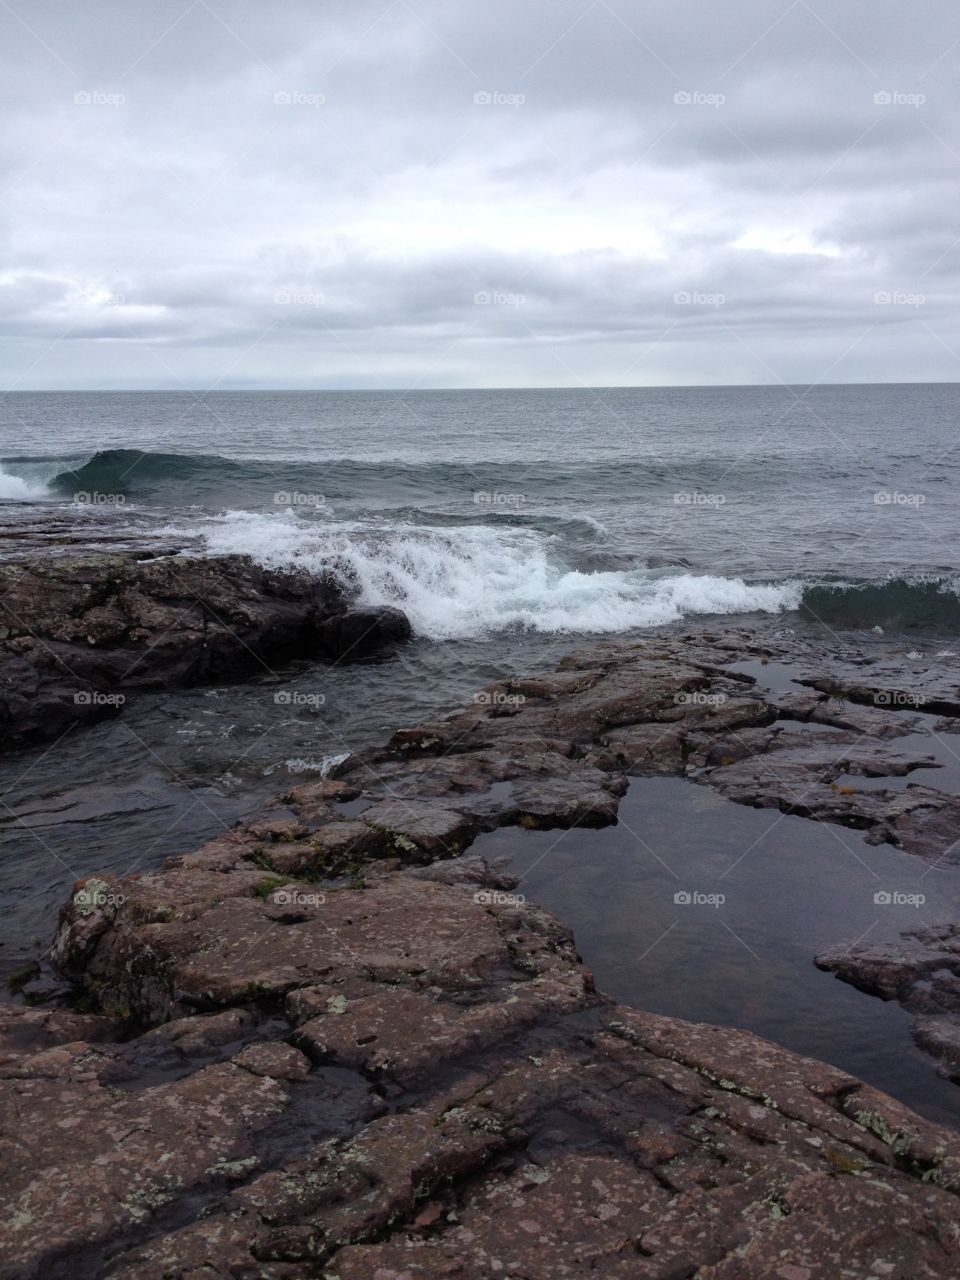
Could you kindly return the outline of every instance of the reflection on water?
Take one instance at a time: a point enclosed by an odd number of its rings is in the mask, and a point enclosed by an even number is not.
[[[574,930],[580,952],[601,989],[618,1000],[667,1015],[749,1029],[801,1053],[831,1062],[897,1097],[930,1118],[960,1127],[960,1088],[937,1076],[933,1059],[913,1046],[909,1015],[898,1006],[866,995],[813,966],[813,955],[828,945],[895,937],[903,928],[956,917],[960,868],[939,868],[887,846],[868,846],[856,831],[733,804],[710,790],[679,779],[635,779],[621,805],[619,825],[602,830],[523,832],[505,829],[480,838],[474,849],[490,858],[507,855],[528,899],[549,908]],[[874,896],[886,890],[925,895],[920,908],[877,904]]]

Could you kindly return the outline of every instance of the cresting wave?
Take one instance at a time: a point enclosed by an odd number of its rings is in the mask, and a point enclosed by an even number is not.
[[[213,454],[187,454],[120,448],[101,450],[66,469],[56,469],[48,476],[51,489],[65,495],[79,489],[150,495],[177,485],[187,503],[210,492],[232,488],[235,493],[257,493],[268,498],[271,490],[318,484],[334,495],[361,496],[370,486],[380,491],[387,480],[398,494],[416,495],[449,487],[460,492],[492,490],[508,499],[519,485],[536,483],[537,488],[566,487],[570,468],[543,460],[515,463],[483,461],[470,465],[458,462],[393,458],[366,459],[344,455],[297,460],[281,458],[228,458]],[[599,461],[578,467],[578,474],[587,478],[588,483],[608,484],[622,474],[622,464]],[[34,464],[39,460],[8,458],[8,465]]]
[[[37,501],[51,497],[50,493],[44,485],[35,483],[14,474],[10,474],[0,463],[0,501]]]
[[[151,492],[164,483],[170,484],[194,481],[201,485],[212,480],[232,482],[244,471],[244,465],[216,455],[187,455],[124,448],[101,450],[85,460],[78,459],[75,467],[59,471],[49,479],[50,488],[63,495],[78,490],[123,493]],[[266,462],[261,469],[270,470]]]
[[[270,567],[298,567],[312,573],[334,571],[357,590],[363,603],[402,607],[418,635],[437,640],[478,637],[513,628],[549,633],[619,633],[663,625],[694,616],[798,612],[832,627],[894,631],[921,629],[955,633],[960,627],[960,582],[955,576],[858,582],[807,582],[797,579],[752,584],[739,577],[675,572],[638,567],[581,573],[564,562],[562,539],[529,529],[476,527],[438,528],[301,521],[292,516],[233,512],[197,530],[209,554],[245,554]]]
[[[120,512],[139,538],[188,534],[212,553],[240,552],[271,565],[297,565],[313,572],[332,569],[354,584],[363,602],[403,607],[419,635],[440,640],[477,637],[516,627],[544,633],[617,633],[675,622],[686,617],[800,611],[801,615],[835,628],[960,632],[960,592],[956,577],[945,567],[918,572],[898,567],[900,525],[889,527],[874,580],[837,581],[830,571],[834,550],[858,531],[839,520],[824,532],[824,552],[802,570],[788,548],[779,547],[770,580],[757,583],[740,578],[733,503],[715,512],[672,502],[673,473],[664,479],[655,466],[600,458],[584,461],[459,463],[434,460],[225,458],[216,454],[188,454],[120,448],[79,455],[6,457],[0,465],[0,501],[19,503],[81,502],[77,514],[111,517]],[[702,456],[687,465],[685,484],[708,494],[713,462]],[[664,561],[652,554],[645,565],[645,546],[670,550]],[[900,513],[870,504],[869,513],[883,517]],[[716,573],[685,572],[689,561]]]
[[[585,573],[570,569],[557,557],[556,539],[527,530],[496,530],[484,526],[449,529],[397,529],[352,525],[330,526],[288,517],[235,512],[197,530],[209,554],[246,554],[267,567],[298,567],[315,574],[331,570],[358,589],[363,604],[399,606],[406,612],[417,634],[437,641],[482,636],[513,627],[548,633],[614,633],[666,624],[691,615],[778,612],[799,607],[802,589],[800,582],[751,585],[738,578],[688,574],[658,575],[645,568]]]
[[[830,626],[864,629],[878,627],[885,631],[902,631],[925,629],[955,634],[960,628],[960,578],[953,576],[915,578],[889,577],[881,581],[851,582],[826,582],[810,585],[803,592],[801,611],[812,619]]]
[[[709,495],[730,485],[732,458],[726,455],[693,457],[671,465],[655,457],[599,457],[578,461],[531,457],[468,462],[422,456],[352,455],[348,453],[299,457],[225,457],[211,453],[180,453],[113,447],[73,459],[73,466],[51,465],[42,477],[56,495],[68,496],[76,491],[120,493],[134,497],[160,497],[187,506],[197,503],[229,504],[255,508],[270,504],[275,490],[318,489],[330,498],[356,500],[382,496],[386,486],[399,502],[421,506],[438,495],[483,495],[492,507],[514,513],[519,502],[540,502],[568,498],[573,478],[578,495],[589,504],[619,490],[627,474],[632,495],[661,499],[676,489]],[[789,469],[794,478],[803,471],[812,482],[820,476],[820,459],[790,458]],[[9,470],[19,473],[23,463],[33,475],[43,458],[5,458]]]

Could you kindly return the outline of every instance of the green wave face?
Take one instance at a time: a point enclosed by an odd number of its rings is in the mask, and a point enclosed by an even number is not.
[[[921,628],[942,631],[960,630],[960,597],[957,593],[958,580],[943,578],[917,581],[899,578],[876,582],[821,584],[806,587],[802,598],[801,613],[816,621],[842,628],[867,629],[879,626],[885,631],[902,631]]]

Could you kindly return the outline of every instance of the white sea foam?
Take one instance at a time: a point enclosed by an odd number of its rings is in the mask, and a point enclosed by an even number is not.
[[[803,586],[799,581],[751,585],[740,579],[688,573],[660,577],[645,569],[588,573],[570,570],[551,555],[557,540],[533,531],[472,526],[451,529],[333,525],[288,516],[232,512],[198,530],[211,554],[245,554],[269,568],[299,567],[316,574],[331,569],[355,584],[365,605],[396,605],[404,610],[417,634],[438,640],[478,636],[517,626],[542,632],[614,633],[672,622],[696,614],[774,613],[799,606]]]
[[[15,501],[34,501],[43,499],[51,496],[45,486],[31,482],[19,476],[11,474],[0,464],[0,500]]]
[[[349,757],[350,752],[325,754],[319,760],[315,759],[298,757],[290,758],[283,761],[282,767],[292,774],[299,774],[313,772],[318,773],[322,776],[327,776],[332,769]],[[281,766],[273,765],[264,770],[264,776],[271,776]]]

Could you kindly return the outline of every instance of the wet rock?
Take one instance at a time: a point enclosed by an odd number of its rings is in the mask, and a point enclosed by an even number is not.
[[[573,982],[532,983],[521,980],[493,989],[493,998],[464,1004],[452,999],[450,989],[436,990],[408,989],[370,990],[371,994],[339,999],[330,987],[317,993],[323,1012],[298,1026],[296,1042],[316,1060],[356,1067],[368,1074],[387,1077],[405,1087],[412,1087],[445,1059],[461,1059],[493,1044],[538,1021],[547,1010],[570,1011],[582,1006],[588,997],[584,981],[578,977]],[[290,1007],[303,1008],[302,997]]]
[[[902,795],[893,798],[885,818],[885,838],[907,851],[921,854],[935,865],[960,865],[960,798],[929,787],[908,786]]]
[[[252,1044],[237,1054],[233,1062],[256,1075],[266,1077],[280,1081],[303,1081],[309,1076],[310,1064],[306,1057],[292,1045],[278,1042]]]
[[[300,573],[265,570],[244,557],[200,558],[173,556],[145,561],[131,554],[0,564],[0,743],[9,747],[57,736],[73,725],[119,714],[129,693],[141,689],[202,683],[271,673],[270,662],[317,656],[336,661],[362,658],[409,637],[409,622],[397,609],[353,609],[341,584],[331,575],[316,578]]]
[[[315,628],[316,654],[330,661],[355,661],[364,659],[382,651],[385,647],[405,642],[411,638],[411,626],[405,614],[393,607],[354,607],[318,623]]]
[[[941,1073],[960,1083],[960,1018],[944,1016],[942,1017],[920,1017],[914,1021],[913,1032],[917,1044],[940,1060]]]
[[[811,676],[799,681],[836,698],[875,708],[886,709],[895,708],[909,712],[918,710],[943,716],[954,716],[960,713],[960,686],[938,672],[922,669],[908,673],[902,667],[891,670],[889,665],[876,667],[865,674],[838,666],[834,673]]]
[[[296,1037],[319,1059],[353,1059],[366,1071],[392,1070],[410,1083],[395,1114],[355,1113],[346,1131],[297,1126],[297,1108],[329,1091],[323,1071],[282,1040],[266,1039],[172,1084],[109,1091],[91,1076],[86,1046],[0,1089],[26,1090],[34,1117],[61,1117],[70,1152],[57,1125],[29,1149],[30,1179],[6,1162],[0,1175],[14,1208],[13,1228],[0,1247],[7,1274],[27,1280],[105,1274],[128,1280],[185,1280],[189,1277],[360,1277],[525,1275],[537,1280],[582,1273],[669,1280],[681,1275],[782,1276],[785,1257],[813,1280],[832,1280],[839,1274],[939,1277],[955,1273],[960,1247],[956,1208],[960,1179],[959,1139],[848,1076],[738,1030],[705,1027],[602,1003],[590,1023],[557,1017],[557,1005],[543,1006],[500,1028],[483,1018],[505,1018],[503,1002],[457,1004],[415,987],[370,984],[375,990],[332,1010],[324,988],[303,988],[290,997]],[[465,1067],[451,1076],[443,1065],[467,1045]]]
[[[185,1191],[218,1186],[229,1166],[248,1161],[247,1170],[254,1168],[252,1138],[282,1113],[289,1096],[279,1082],[227,1063],[207,1067],[177,1082],[129,1093],[98,1082],[83,1051],[41,1064],[36,1058],[23,1060],[17,1077],[0,1080],[0,1107],[4,1113],[3,1196],[9,1211],[0,1243],[0,1275],[22,1278],[66,1275],[86,1250],[133,1232],[176,1201]],[[11,1132],[11,1123],[18,1114],[24,1117]]]
[[[289,992],[319,983],[335,987],[359,972],[378,980],[468,992],[483,985],[484,975],[497,972],[506,983],[538,978],[538,990],[552,990],[548,969],[562,986],[575,957],[568,935],[556,928],[545,914],[520,902],[486,901],[483,889],[472,894],[459,887],[399,874],[372,881],[367,887],[321,892],[309,884],[271,885],[265,895],[231,872],[215,877],[196,871],[190,900],[159,919],[154,908],[154,887],[147,877],[123,880],[123,906],[104,926],[92,951],[87,933],[78,933],[73,905],[65,910],[55,950],[63,968],[79,975],[100,1005],[149,1024],[199,1008],[279,1004]],[[182,888],[187,877],[180,870],[174,884]]]
[[[626,780],[617,772],[604,771],[585,759],[570,759],[553,750],[523,741],[512,749],[483,747],[448,755],[421,755],[411,758],[404,748],[395,753],[371,752],[349,758],[338,771],[359,788],[359,797],[387,798],[358,814],[361,820],[387,833],[393,832],[434,856],[448,856],[462,847],[480,831],[517,823],[531,827],[600,826],[616,821],[617,799],[626,788]],[[437,804],[424,800],[425,796],[437,797]]]
[[[833,660],[838,675],[802,676],[811,655],[795,641],[760,647],[748,632],[605,643],[562,660],[557,674],[497,682],[476,694],[470,706],[442,720],[395,732],[387,747],[353,756],[335,770],[338,779],[357,787],[359,794],[443,798],[444,807],[472,820],[477,830],[518,820],[532,826],[598,825],[615,820],[616,800],[624,785],[621,774],[685,776],[716,789],[734,801],[861,829],[876,843],[887,842],[932,860],[954,857],[948,851],[960,837],[960,801],[929,787],[868,788],[851,785],[850,776],[898,779],[939,764],[931,750],[903,749],[897,742],[923,728],[915,700],[866,706],[844,699],[845,681],[857,662],[850,654]],[[823,688],[765,692],[755,676],[734,669],[737,659],[761,671],[766,655],[797,664],[797,678]],[[944,701],[948,681],[929,681]]]
[[[99,1015],[13,1008],[0,1023],[1,1194],[12,1207],[0,1254],[0,1277],[143,1280],[381,1280],[598,1275],[671,1280],[799,1280],[960,1274],[960,1139],[836,1068],[801,1057],[741,1030],[693,1024],[616,1005],[597,992],[564,925],[516,893],[510,877],[463,851],[477,832],[505,824],[582,826],[614,820],[626,773],[677,773],[740,800],[850,824],[936,861],[955,843],[956,799],[927,786],[893,785],[931,760],[903,739],[917,727],[897,710],[832,711],[825,691],[769,697],[729,664],[792,653],[734,632],[599,646],[565,660],[558,676],[489,685],[486,699],[342,763],[337,777],[295,788],[233,831],[147,874],[81,880],[63,911],[52,955]],[[958,925],[910,931],[894,949],[858,947],[819,957],[823,966],[916,1012],[918,1038],[955,1072],[960,983]],[[855,777],[891,779],[879,789],[847,785]]]
[[[256,1024],[256,1019],[248,1010],[232,1009],[219,1014],[184,1018],[163,1024],[143,1034],[138,1041],[139,1045],[165,1045],[174,1046],[183,1054],[189,1057],[195,1057],[214,1052],[222,1046],[232,1044],[244,1038]]]
[[[446,862],[441,862],[424,867],[410,869],[409,873],[412,878],[430,880],[443,884],[510,890],[515,889],[520,879],[507,871],[500,861],[490,864],[485,858],[475,855],[468,855]]]
[[[761,808],[775,808],[785,813],[865,830],[871,843],[890,843],[934,861],[960,861],[960,852],[952,848],[960,834],[960,802],[954,797],[927,787],[909,786],[904,789],[864,789],[838,780],[844,775],[862,775],[866,777],[901,777],[918,768],[930,767],[931,758],[858,748],[850,752],[810,747],[775,751],[773,742],[767,754],[761,756],[745,755],[734,761],[723,759],[705,775],[695,776],[696,781],[706,781],[734,802]]]
[[[0,1004],[0,1069],[50,1048],[75,1041],[96,1042],[113,1039],[117,1031],[116,1024],[106,1017],[76,1014],[64,1009],[29,1009],[18,1006]]]
[[[896,998],[926,1009],[960,1007],[960,924],[952,922],[912,928],[904,931],[896,941],[842,948],[829,948],[817,956],[818,966],[886,999]]]
[[[817,966],[866,992],[884,999],[896,999],[909,1010],[919,1015],[914,1023],[914,1035],[919,1045],[939,1058],[945,1075],[960,1075],[960,922],[945,922],[928,926],[919,926],[903,931],[898,939],[874,944],[827,948],[816,955]]]
[[[451,857],[456,855],[471,839],[476,830],[462,813],[432,803],[413,800],[384,801],[364,810],[361,816],[365,826],[381,833],[385,850],[403,858],[416,859],[425,856]]]
[[[604,735],[600,744],[609,750],[613,758],[626,772],[643,776],[668,775],[683,775],[686,765],[686,735],[683,729],[670,723],[655,722],[618,729]]]

